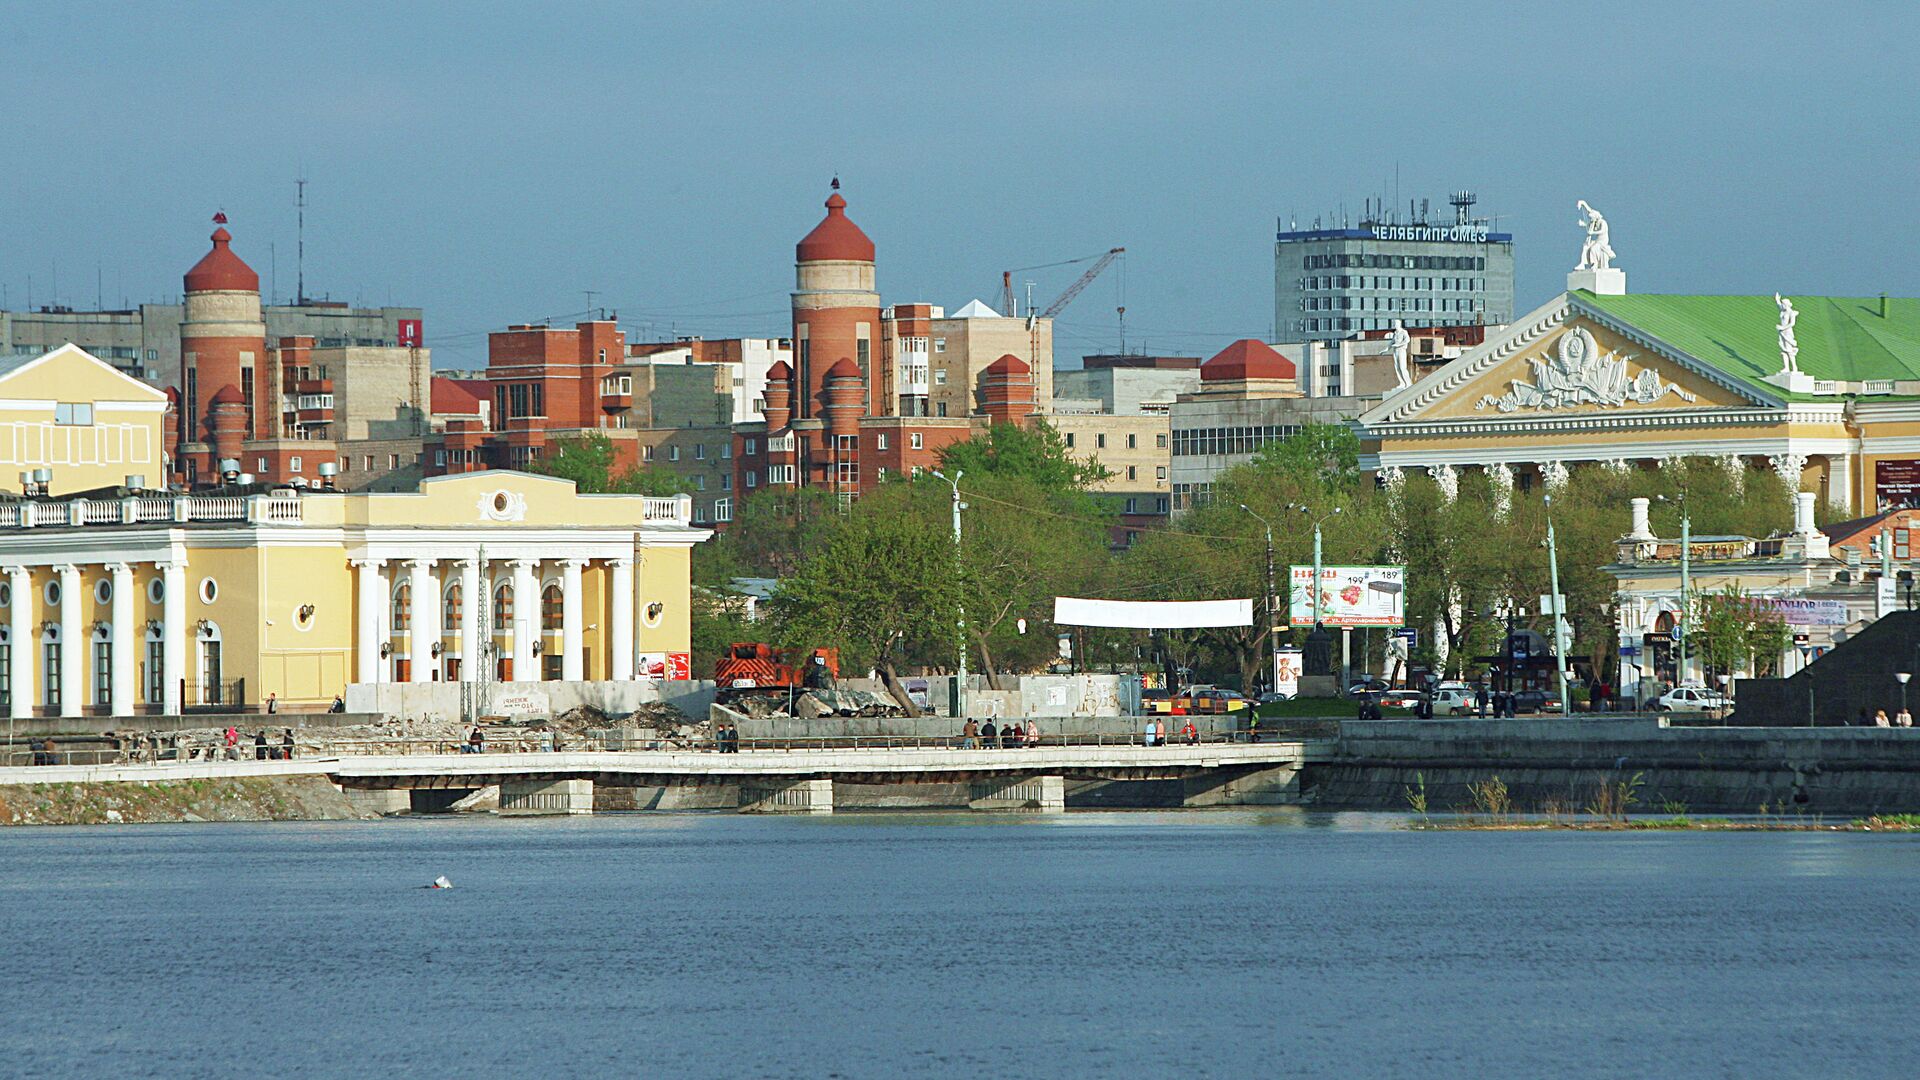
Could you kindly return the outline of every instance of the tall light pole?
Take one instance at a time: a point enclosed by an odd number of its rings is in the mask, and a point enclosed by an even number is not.
[[[1268,634],[1272,660],[1272,669],[1270,674],[1271,688],[1277,690],[1278,684],[1280,645],[1275,615],[1276,586],[1273,553],[1273,531],[1271,522],[1242,502],[1239,508],[1263,524],[1265,532],[1266,578],[1266,592],[1263,606],[1268,624]]]
[[[1313,617],[1312,639],[1317,640],[1322,648],[1326,648],[1321,597],[1322,553],[1322,523],[1342,512],[1342,508],[1337,507],[1313,521],[1313,577],[1310,586],[1310,594]],[[1304,504],[1289,504],[1288,509],[1307,515],[1312,515],[1312,509]],[[1331,668],[1330,656],[1323,655],[1322,668]],[[1324,670],[1312,674],[1326,674]],[[1346,692],[1343,685],[1341,693]]]
[[[1677,502],[1681,510],[1681,608],[1677,624],[1679,631],[1679,655],[1676,667],[1676,685],[1686,684],[1688,669],[1690,607],[1690,514],[1686,507],[1684,490],[1675,500],[1669,500],[1663,495],[1659,496],[1660,500]]]
[[[1564,601],[1560,593],[1557,565],[1557,550],[1551,510],[1553,496],[1547,495],[1544,500],[1547,511],[1547,545],[1549,553],[1551,601],[1554,611],[1554,649],[1562,717],[1570,715],[1565,651],[1567,642],[1564,623]]]
[[[957,605],[958,659],[957,668],[958,676],[955,687],[955,713],[963,722],[967,716],[965,697],[967,673],[967,648],[963,594]],[[952,528],[955,556],[956,584],[959,579],[963,563],[961,550],[962,538],[961,511],[966,507],[961,498],[958,482],[964,475],[964,470],[957,470],[951,479],[938,470],[932,470],[932,475],[949,484],[952,489]]]

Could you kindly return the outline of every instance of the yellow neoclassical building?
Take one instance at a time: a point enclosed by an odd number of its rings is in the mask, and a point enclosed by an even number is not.
[[[70,343],[47,353],[0,356],[0,489],[17,493],[35,490],[58,494],[122,485],[131,476],[164,487],[166,468],[163,432],[167,394],[123,373]]]
[[[181,495],[111,489],[94,498],[26,498],[0,503],[0,693],[11,716],[177,713],[185,706],[256,706],[272,695],[290,708],[325,706],[350,683],[465,681],[630,680],[653,669],[678,674],[689,648],[689,560],[691,547],[712,534],[691,524],[689,499],[578,493],[570,481],[504,470],[428,479],[417,493],[344,493],[314,490]]]
[[[1774,469],[1792,489],[1863,515],[1920,502],[1920,300],[1880,297],[1643,295],[1625,293],[1622,275],[1609,288],[1573,287],[1419,381],[1391,393],[1359,418],[1366,466],[1389,482],[1409,469],[1430,472],[1447,491],[1468,468],[1513,488],[1556,487],[1582,467],[1645,468],[1669,458],[1703,456]]]

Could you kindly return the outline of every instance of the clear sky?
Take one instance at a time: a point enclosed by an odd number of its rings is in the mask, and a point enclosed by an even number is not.
[[[830,176],[841,175],[854,217],[878,244],[880,287],[887,302],[996,303],[1000,271],[1124,247],[1128,347],[1200,353],[1270,330],[1274,219],[1349,211],[1398,182],[1401,202],[1469,186],[1515,240],[1522,311],[1559,290],[1578,250],[1577,197],[1606,212],[1632,291],[1920,295],[1916,271],[1920,6],[1909,3],[1397,4],[769,4],[51,3],[0,3],[8,55],[0,70],[0,281],[10,308],[57,300],[77,307],[174,297],[223,207],[241,253],[281,297],[294,292],[294,178],[308,177],[307,292],[356,302],[422,305],[439,366],[482,364],[486,329],[605,305],[638,334],[785,335],[794,243],[819,219]],[[1117,347],[1122,275],[1108,273],[1060,318],[1056,349],[1062,360]],[[1078,273],[1069,266],[1030,274],[1043,305]]]

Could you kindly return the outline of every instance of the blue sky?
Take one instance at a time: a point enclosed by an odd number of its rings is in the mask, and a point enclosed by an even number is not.
[[[7,304],[70,303],[168,298],[204,247],[212,211],[225,207],[241,253],[283,297],[294,291],[294,177],[308,177],[307,291],[358,302],[421,304],[440,366],[481,364],[487,328],[583,311],[589,289],[635,333],[784,334],[793,243],[812,226],[837,171],[856,219],[878,243],[880,288],[888,302],[994,300],[1001,270],[1124,247],[1128,346],[1202,354],[1269,329],[1274,218],[1356,208],[1398,178],[1402,201],[1471,186],[1515,239],[1522,309],[1559,289],[1578,249],[1575,198],[1605,211],[1633,291],[1920,295],[1913,255],[1919,129],[1910,50],[1920,31],[1913,4],[1478,4],[774,4],[0,4],[10,48],[0,79],[8,120],[0,141],[0,280]],[[1122,278],[1110,272],[1060,317],[1056,350],[1063,358],[1116,347]],[[1077,267],[1033,273],[1043,303],[1073,280]]]

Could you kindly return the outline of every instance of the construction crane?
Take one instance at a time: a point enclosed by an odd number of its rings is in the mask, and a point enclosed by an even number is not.
[[[1012,287],[1012,274],[1023,272],[1077,264],[1095,260],[1093,265],[1086,271],[1042,312],[1036,317],[1051,319],[1068,305],[1110,265],[1125,253],[1124,247],[1115,247],[1103,253],[1070,260],[1003,271],[1002,310],[1009,318],[1018,314]],[[1035,317],[1029,310],[1029,318]]]

